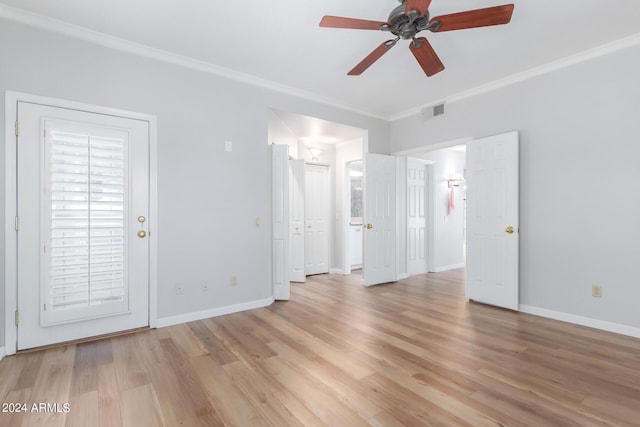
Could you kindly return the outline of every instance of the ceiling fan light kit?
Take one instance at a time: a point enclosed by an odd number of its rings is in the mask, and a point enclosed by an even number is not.
[[[429,7],[432,0],[398,0],[401,4],[392,10],[386,22],[366,20],[327,15],[323,17],[320,23],[320,27],[371,30],[376,30],[389,32],[397,37],[384,42],[375,49],[351,70],[347,75],[360,75],[401,40],[411,40],[409,48],[425,73],[429,77],[441,71],[445,68],[435,51],[426,38],[415,36],[422,31],[441,32],[506,24],[510,22],[513,13],[514,5],[509,4],[437,16],[430,19]]]

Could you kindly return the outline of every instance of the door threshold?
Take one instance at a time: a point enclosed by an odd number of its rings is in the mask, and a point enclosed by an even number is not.
[[[51,349],[87,343],[120,336],[136,334],[137,333],[152,330],[148,325],[143,327],[137,328],[105,334],[84,338],[46,345],[17,351],[16,354],[33,353],[31,352],[45,351]]]

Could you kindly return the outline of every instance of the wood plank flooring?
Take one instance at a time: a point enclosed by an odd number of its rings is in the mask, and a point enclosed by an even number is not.
[[[292,299],[264,308],[166,328],[7,357],[0,364],[0,403],[27,403],[28,412],[0,413],[0,426],[326,426],[574,426],[640,426],[640,340],[467,302],[463,292],[463,269],[449,272],[414,276],[398,283],[366,288],[359,285],[359,276],[325,275],[310,277],[306,284],[292,284]],[[33,403],[58,403],[57,411],[31,412]]]

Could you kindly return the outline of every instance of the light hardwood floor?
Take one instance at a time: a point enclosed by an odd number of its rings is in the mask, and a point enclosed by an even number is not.
[[[640,340],[467,302],[463,292],[463,270],[444,273],[419,275],[394,284],[365,288],[358,284],[359,276],[316,275],[304,284],[292,284],[292,300],[260,309],[135,334],[8,357],[0,363],[0,402],[27,403],[69,403],[69,412],[0,413],[0,425],[93,426],[219,425],[236,426],[364,426],[466,425],[471,426],[565,426],[640,425]]]

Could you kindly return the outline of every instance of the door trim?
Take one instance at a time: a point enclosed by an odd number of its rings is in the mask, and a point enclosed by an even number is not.
[[[17,214],[17,153],[15,129],[18,102],[34,103],[75,110],[145,121],[149,122],[149,214],[150,220],[148,224],[149,230],[149,328],[157,327],[158,296],[157,249],[158,234],[157,217],[157,117],[152,115],[100,106],[55,98],[9,91],[5,91],[5,257],[5,319],[4,346],[7,355],[15,354],[17,343],[17,329],[15,323],[15,315],[17,308],[18,285],[17,280],[17,235],[14,219]]]

